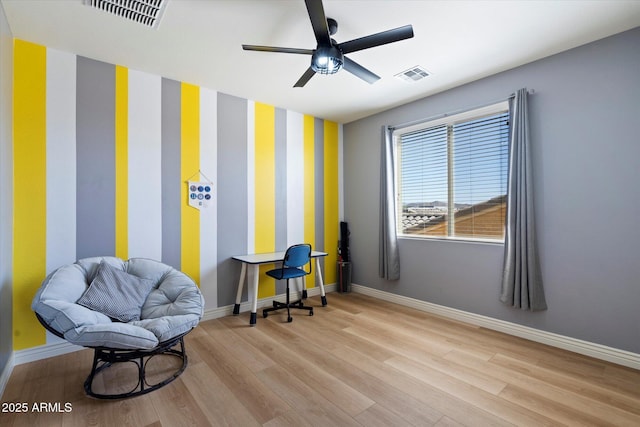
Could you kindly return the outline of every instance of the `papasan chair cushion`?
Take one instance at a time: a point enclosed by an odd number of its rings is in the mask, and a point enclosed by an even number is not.
[[[161,262],[142,258],[133,258],[125,261],[115,257],[94,257],[79,260],[72,264],[60,267],[47,276],[32,302],[32,308],[47,325],[73,344],[88,347],[105,347],[119,349],[153,349],[160,343],[187,332],[198,324],[203,314],[204,302],[202,295],[195,283],[187,275]],[[101,262],[112,269],[130,275],[135,282],[128,286],[140,286],[140,281],[148,287],[137,319],[126,322],[112,320],[108,315],[79,304],[78,301],[95,286],[99,284],[96,278]],[[111,301],[115,306],[127,303],[112,298]]]

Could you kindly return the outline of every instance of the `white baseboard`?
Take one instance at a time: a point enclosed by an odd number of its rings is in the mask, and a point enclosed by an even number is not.
[[[402,296],[356,284],[352,284],[352,292],[360,293],[380,299],[463,322],[483,327],[526,339],[610,362],[635,369],[640,370],[640,354],[614,348],[561,335],[536,329],[489,317],[463,311],[407,297]]]
[[[202,321],[210,320],[234,314],[233,313],[234,304],[228,306],[220,307],[208,310],[205,310]],[[282,301],[286,296],[282,294],[271,297],[260,299],[257,305],[258,309],[267,306],[271,306],[274,300],[278,300]],[[316,287],[307,289],[307,294],[309,297],[313,296],[320,295],[320,288],[316,286]],[[240,304],[240,313],[250,311],[251,307],[251,302],[247,301]],[[329,285],[324,285],[325,293],[334,292],[337,287],[336,283]],[[301,292],[291,290],[290,298],[297,299]]]
[[[5,389],[15,365],[14,356],[12,352],[4,368],[0,374],[0,398],[3,396]]]
[[[23,350],[14,351],[15,365],[18,365],[70,353],[84,349],[85,347],[78,346],[65,341],[43,345]]]
[[[64,341],[52,343],[23,350],[13,351],[4,369],[0,374],[0,396],[2,396],[13,370],[15,366],[22,364],[53,357],[80,350],[84,349],[84,347],[74,345]]]
[[[359,293],[463,322],[483,327],[566,350],[640,370],[640,354],[630,352],[528,327],[427,302],[382,291],[356,284],[351,284],[352,292]],[[84,348],[65,342],[60,342],[17,351],[13,354],[0,376],[0,395],[4,390],[14,366],[34,361],[57,356],[79,350]],[[233,305],[205,310],[202,321],[210,320],[226,316],[233,315]],[[258,308],[271,305],[274,300],[281,300],[285,295],[279,295],[258,300]],[[247,301],[240,304],[240,312],[245,312],[251,310],[251,303]],[[320,295],[319,286],[307,290],[308,296]],[[337,291],[337,284],[325,285],[325,293]],[[292,292],[292,298],[297,298],[300,292]]]
[[[39,360],[57,356],[84,349],[84,347],[78,346],[63,341],[61,342],[48,344],[14,352],[11,361],[11,369],[5,369],[9,373],[3,372],[0,380],[4,379],[5,374],[7,382],[14,366]],[[205,310],[201,321],[211,320],[233,314],[233,305],[232,305]],[[275,296],[258,300],[258,308],[266,306],[271,306],[274,300],[281,300],[286,297],[282,295]],[[308,296],[320,295],[320,291],[319,287],[315,287],[307,289]],[[251,308],[251,303],[247,301],[240,305],[240,312],[249,311]],[[326,293],[332,292],[337,288],[335,284],[324,286]],[[291,298],[298,298],[300,292],[292,291]]]

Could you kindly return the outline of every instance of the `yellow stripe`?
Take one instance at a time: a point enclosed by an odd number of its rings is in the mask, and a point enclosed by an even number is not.
[[[116,230],[115,243],[116,256],[124,259],[128,259],[128,69],[121,66],[116,66],[115,99],[115,202],[115,226]]]
[[[339,193],[338,170],[338,124],[334,122],[326,121],[324,123],[324,219],[325,223],[324,227],[325,233],[324,240],[325,244],[325,248],[329,255],[325,259],[324,280],[330,284],[336,282],[336,269],[332,266],[336,265],[337,257],[337,253],[335,249],[338,245],[339,233]]]
[[[305,114],[303,127],[304,151],[304,235],[305,243],[310,243],[315,251],[315,244],[315,137],[314,124],[315,118]],[[306,282],[307,288],[315,287],[315,274],[307,276]]]
[[[275,248],[275,107],[255,102],[255,253],[273,252]],[[274,266],[264,264],[260,268],[260,280],[258,292],[258,298],[270,297],[275,295],[275,281],[263,273]]]
[[[199,107],[199,86],[182,83],[181,88],[181,204],[181,270],[191,277],[196,283],[200,283],[200,211],[188,205],[188,197],[187,180],[195,175],[194,179],[200,179],[198,175],[200,162],[199,149],[199,120],[200,116]]]
[[[45,330],[40,326],[30,307],[33,296],[46,274],[46,48],[41,46],[15,39],[14,46],[14,98],[13,102],[14,172],[14,197],[13,276],[13,349],[19,350],[45,344],[46,340]]]

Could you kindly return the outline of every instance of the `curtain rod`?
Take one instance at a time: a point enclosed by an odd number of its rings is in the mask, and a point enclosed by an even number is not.
[[[427,122],[449,116],[459,114],[491,105],[496,104],[500,102],[506,101],[514,98],[516,93],[514,92],[508,96],[491,102],[488,102],[470,107],[465,108],[445,113],[440,114],[425,118],[390,126],[387,127],[393,131],[418,124]],[[526,92],[531,95],[535,93],[535,89],[531,89]]]

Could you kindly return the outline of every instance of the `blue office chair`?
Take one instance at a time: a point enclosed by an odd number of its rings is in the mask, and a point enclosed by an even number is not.
[[[290,300],[290,294],[289,279],[301,277],[305,276],[311,273],[311,255],[312,249],[310,244],[297,244],[288,248],[285,254],[281,267],[266,272],[266,274],[278,280],[282,280],[286,279],[286,303],[274,301],[272,307],[263,310],[263,317],[266,318],[269,312],[283,308],[287,308],[287,321],[292,322],[292,318],[290,312],[290,308],[309,310],[309,315],[313,316],[313,307],[303,305],[302,298],[292,302]],[[308,271],[304,268],[308,264]]]

